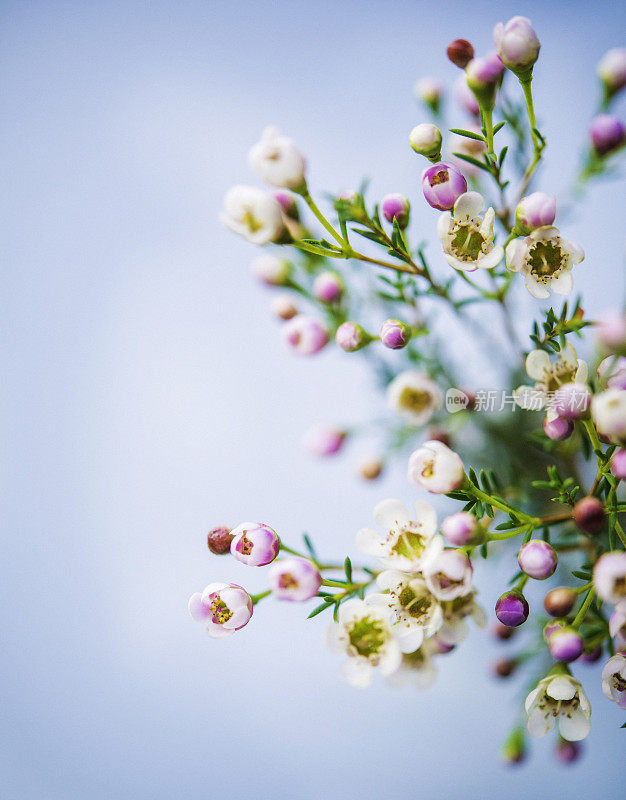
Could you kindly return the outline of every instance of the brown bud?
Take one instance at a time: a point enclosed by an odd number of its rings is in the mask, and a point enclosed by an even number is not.
[[[276,317],[283,320],[290,320],[298,314],[298,310],[288,295],[279,295],[274,300],[272,304],[272,310]]]
[[[571,611],[576,603],[578,595],[573,589],[566,587],[557,587],[547,593],[544,599],[544,610],[551,616],[555,618],[562,618],[567,616]]]
[[[515,633],[516,628],[505,625],[497,620],[492,627],[492,631],[494,636],[501,640],[507,640],[511,638]]]
[[[451,42],[446,51],[449,60],[459,68],[464,69],[467,65],[474,57],[474,49],[471,43],[464,39],[457,39]]]
[[[451,441],[450,437],[446,431],[442,428],[436,428],[434,427],[429,430],[428,437],[431,440],[438,441],[449,447],[451,446]]]
[[[230,545],[233,538],[230,528],[223,526],[214,527],[208,534],[207,539],[207,544],[210,551],[217,555],[222,555],[228,553],[230,550]]]
[[[366,458],[360,462],[359,469],[360,474],[363,479],[370,481],[376,480],[381,474],[383,470],[383,464],[380,459],[374,458]]]
[[[603,527],[606,516],[604,506],[598,498],[592,496],[588,496],[577,502],[574,508],[574,519],[579,530],[589,534],[596,534],[600,533]]]
[[[501,659],[494,664],[493,669],[495,676],[502,678],[506,678],[512,675],[518,666],[516,659]]]

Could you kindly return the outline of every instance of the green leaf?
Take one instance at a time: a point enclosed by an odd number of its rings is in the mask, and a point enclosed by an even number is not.
[[[323,602],[322,604],[317,607],[308,615],[307,619],[310,619],[316,616],[329,607],[327,603]]]
[[[352,582],[352,566],[350,558],[346,557],[344,564],[344,568],[347,581],[350,585]]]
[[[471,131],[465,129],[453,128],[454,129],[449,129],[452,133],[468,138],[479,141],[484,142],[486,141],[484,136]],[[502,126],[505,123],[501,123]],[[496,132],[494,128],[494,133]]]
[[[477,167],[487,172],[491,172],[490,166],[470,156],[460,153],[456,152],[452,154],[462,160],[472,164]]]

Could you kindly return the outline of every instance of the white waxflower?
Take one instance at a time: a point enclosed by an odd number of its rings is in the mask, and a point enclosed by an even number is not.
[[[540,681],[536,688],[532,690],[526,699],[525,706],[528,715],[527,728],[530,734],[537,737],[544,736],[551,728],[555,719],[558,719],[560,736],[569,741],[580,741],[588,735],[590,728],[591,707],[579,681],[566,674],[547,675]]]
[[[442,243],[445,258],[449,265],[458,270],[465,271],[473,271],[479,268],[492,269],[502,260],[504,253],[502,246],[494,244],[494,231],[495,211],[490,207],[485,213],[483,219],[479,216],[484,207],[484,200],[478,192],[471,191],[463,194],[456,200],[452,212],[446,211],[440,215],[437,226],[438,235]]]
[[[398,375],[387,387],[387,398],[389,407],[409,422],[416,426],[424,425],[429,421],[435,411],[441,406],[442,400],[440,391],[436,383],[429,378],[427,374],[418,371],[408,370]]]
[[[443,624],[436,637],[446,645],[453,646],[462,641],[467,635],[467,625],[465,620],[471,617],[476,625],[481,628],[485,627],[487,623],[487,616],[485,611],[475,600],[476,591],[474,591],[450,601],[445,601],[441,603],[444,616]]]
[[[603,692],[607,698],[618,705],[621,709],[626,709],[626,654],[622,653],[617,653],[608,660],[603,669],[602,674],[602,688]]]
[[[378,667],[383,676],[389,676],[399,668],[402,656],[400,647],[383,612],[361,600],[355,599],[345,602],[340,606],[338,622],[330,625],[326,633],[326,642],[331,650],[347,654],[348,658],[340,667],[340,673],[347,682],[358,688],[365,688],[370,684],[373,668]]]
[[[609,388],[593,397],[591,408],[592,416],[599,433],[608,438],[613,443],[626,446],[626,390],[618,388]]]
[[[552,402],[553,394],[563,385],[573,383],[586,384],[588,369],[586,362],[578,358],[575,348],[571,344],[567,344],[558,354],[556,360],[552,362],[547,352],[542,350],[532,350],[526,358],[526,370],[529,376],[536,381],[534,386],[520,386],[514,393],[515,402],[522,408],[528,410],[539,410],[547,407],[549,413]]]
[[[424,689],[431,685],[435,679],[436,673],[432,657],[436,652],[433,648],[430,640],[426,640],[420,648],[411,653],[403,654],[399,668],[386,679],[389,684],[396,688],[402,688],[411,687],[419,689]]]
[[[541,299],[549,297],[549,288],[558,294],[566,295],[573,289],[572,267],[584,259],[584,251],[579,245],[562,238],[557,227],[547,226],[534,230],[529,236],[516,238],[509,243],[506,249],[506,266],[510,271],[519,272],[524,276],[527,289],[535,297]]]
[[[268,183],[275,186],[294,190],[303,186],[305,182],[305,159],[291,139],[282,135],[277,127],[269,126],[263,132],[260,141],[250,149],[248,157],[250,166]]]
[[[373,528],[365,528],[359,531],[356,538],[356,545],[364,553],[378,557],[385,567],[406,572],[418,572],[443,549],[443,538],[436,533],[437,527],[436,511],[425,501],[416,501],[414,505],[415,511],[413,517],[404,505],[394,498],[379,502],[374,509],[373,515],[376,522],[386,533],[381,537]]]
[[[465,480],[464,465],[459,455],[441,442],[436,440],[429,440],[412,453],[408,462],[408,480],[415,485],[435,494],[445,494],[459,487]]]
[[[421,575],[417,574],[408,574],[394,570],[385,570],[378,575],[376,583],[382,592],[368,595],[366,602],[379,608],[389,615],[393,630],[403,653],[411,653],[420,648],[425,640],[435,634],[442,625],[443,615],[441,607],[436,597],[432,594]]]
[[[451,549],[445,549],[439,555],[424,567],[423,572],[427,587],[439,601],[450,601],[468,594],[472,591],[473,570],[470,559],[463,551]]]
[[[284,231],[283,217],[280,204],[269,194],[257,188],[243,185],[235,185],[226,193],[220,218],[223,224],[252,243],[262,245],[278,240]]]

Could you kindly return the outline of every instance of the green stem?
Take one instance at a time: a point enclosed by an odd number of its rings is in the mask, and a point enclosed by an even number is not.
[[[330,223],[324,216],[313,200],[309,193],[308,189],[305,184],[303,189],[299,192],[317,219],[339,244],[343,247],[346,243],[342,236],[338,233]]]
[[[484,492],[474,485],[470,480],[466,478],[466,482],[463,488],[464,491],[470,493],[487,504],[500,510],[508,514],[512,514],[517,517],[537,527],[541,524],[541,519],[533,517],[501,500],[490,495]]]
[[[253,606],[254,606],[264,598],[272,594],[272,590],[267,590],[265,591],[260,593],[256,595],[251,595],[251,598]]]
[[[522,87],[525,98],[534,151],[533,158],[526,171],[522,179],[520,186],[519,194],[520,200],[525,194],[533,174],[540,161],[542,156],[543,146],[538,137],[536,131],[536,123],[531,84],[532,84],[532,74],[525,80],[520,79],[520,83]]]
[[[588,592],[580,609],[571,625],[574,629],[578,629],[583,621],[590,606],[594,599],[595,595],[595,590],[592,586]]]

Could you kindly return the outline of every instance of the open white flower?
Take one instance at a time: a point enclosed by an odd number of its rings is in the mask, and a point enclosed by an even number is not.
[[[419,689],[427,688],[434,682],[436,671],[432,660],[433,650],[430,640],[426,640],[421,647],[411,653],[403,654],[399,668],[387,678],[387,682],[395,688],[413,687]]]
[[[494,244],[495,235],[494,231],[495,213],[491,206],[485,213],[483,219],[479,216],[485,206],[483,197],[477,192],[470,191],[463,194],[456,200],[452,212],[446,211],[440,215],[437,226],[438,235],[442,243],[445,258],[449,265],[458,270],[465,271],[473,271],[479,268],[492,269],[502,260],[504,253],[502,246]]]
[[[559,353],[556,359],[553,363],[545,350],[532,350],[526,358],[526,370],[529,376],[536,381],[534,386],[520,386],[514,393],[515,402],[522,408],[528,410],[539,410],[547,407],[549,413],[553,395],[562,385],[573,383],[586,384],[588,369],[586,362],[578,358],[575,348],[571,344],[567,344]]]
[[[423,571],[427,587],[439,601],[451,601],[468,594],[472,591],[473,570],[470,559],[462,550],[447,549],[440,552],[438,556],[425,566]]]
[[[364,553],[378,557],[385,567],[406,572],[418,572],[441,552],[444,544],[442,536],[436,534],[437,526],[436,512],[428,503],[419,500],[414,503],[415,512],[412,518],[406,507],[396,499],[390,499],[379,502],[375,507],[373,514],[376,523],[385,530],[385,535],[381,537],[373,528],[365,528],[359,531],[356,538],[356,545]]]
[[[387,398],[389,407],[412,424],[418,426],[426,424],[441,405],[442,400],[440,391],[436,383],[429,378],[427,374],[413,370],[408,370],[398,375],[389,385],[387,389]]]
[[[579,681],[567,674],[560,673],[545,676],[526,698],[525,707],[528,715],[527,726],[528,732],[533,736],[542,737],[551,729],[555,719],[558,719],[560,736],[569,741],[580,741],[588,735],[590,728],[591,707]]]
[[[626,654],[622,653],[617,653],[608,660],[603,669],[602,674],[602,688],[603,692],[607,698],[618,705],[621,709],[626,709]]]
[[[435,634],[442,625],[443,615],[441,607],[437,599],[430,591],[421,575],[404,573],[394,570],[385,570],[378,575],[376,583],[383,592],[368,595],[366,602],[389,612],[393,630],[403,653],[411,653],[420,648],[425,640]]]
[[[326,642],[331,650],[347,654],[348,658],[340,667],[340,673],[347,682],[358,688],[365,688],[370,684],[373,668],[378,667],[383,676],[389,676],[399,668],[402,656],[400,647],[383,612],[361,600],[355,599],[341,604],[339,612],[339,621],[330,625],[326,633]]]
[[[426,442],[410,455],[408,463],[408,480],[415,485],[435,494],[444,494],[452,491],[457,488],[465,479],[464,465],[459,455],[441,442],[436,440],[431,440]]]
[[[280,204],[269,194],[257,188],[243,185],[237,185],[230,188],[224,198],[223,210],[220,215],[222,223],[235,232],[254,244],[261,245],[278,240],[284,231],[284,226],[281,208]]]
[[[510,242],[506,249],[506,266],[510,271],[519,272],[524,276],[527,289],[535,297],[541,299],[549,297],[550,293],[549,288],[558,294],[566,295],[573,289],[572,267],[584,259],[584,251],[579,245],[562,238],[557,227],[546,226],[537,229],[525,237],[519,237]]]
[[[471,617],[479,628],[485,627],[487,623],[487,616],[485,611],[475,600],[476,591],[471,591],[470,593],[449,601],[443,601],[441,604],[444,616],[444,622],[436,637],[446,645],[453,646],[462,641],[467,635],[468,630],[466,620]]]
[[[248,157],[250,166],[268,183],[275,186],[294,190],[303,186],[305,181],[305,159],[291,139],[282,135],[277,127],[269,126],[263,131],[261,140],[250,149]]]

